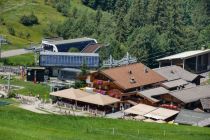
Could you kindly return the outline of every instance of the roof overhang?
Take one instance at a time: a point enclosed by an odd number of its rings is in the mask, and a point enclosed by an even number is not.
[[[206,49],[208,50],[202,50],[188,51],[184,52],[169,56],[158,59],[155,60],[160,61],[166,61],[169,60],[167,61],[178,59],[186,59],[201,55],[205,54],[210,53],[210,49]]]

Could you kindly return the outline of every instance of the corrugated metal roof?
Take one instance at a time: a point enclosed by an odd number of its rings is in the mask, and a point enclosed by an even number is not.
[[[151,118],[159,120],[166,120],[166,119],[171,117],[177,114],[179,111],[172,110],[163,108],[159,108],[148,105],[143,104],[139,104],[137,105],[125,110],[124,112],[130,114],[131,114],[147,117],[147,118]]]
[[[39,53],[41,54],[39,55],[58,55],[73,56],[94,56],[99,57],[99,54],[97,53],[76,53],[62,52],[53,52],[47,51],[43,51]]]
[[[155,119],[160,120],[165,120],[177,114],[178,114],[179,111],[172,110],[163,108],[159,108],[155,110],[154,110],[149,113],[143,116],[145,116],[146,117]]]
[[[96,44],[98,43],[92,44],[92,43],[88,45],[80,52],[83,53],[96,53],[101,47],[102,49],[102,44]]]
[[[210,98],[205,98],[207,99],[200,99],[201,103],[203,109],[210,109]]]
[[[90,38],[85,37],[81,38],[71,39],[66,40],[52,41],[46,41],[52,44],[58,45],[61,44],[66,44],[79,42],[90,41],[95,41],[97,40]]]
[[[159,88],[155,88],[151,89],[138,92],[137,94],[141,96],[145,97],[154,102],[159,102],[159,100],[155,99],[154,96],[156,96],[164,94],[169,93],[169,90],[166,89],[162,87],[157,87]]]
[[[139,104],[137,105],[125,110],[124,112],[130,114],[141,115],[142,116],[152,111],[158,109],[155,107],[143,104]]]
[[[81,70],[80,69],[72,68],[64,68],[60,70],[62,71],[75,72],[81,72]]]
[[[203,98],[209,98],[210,96],[210,85],[206,85],[202,86],[198,86],[193,88],[187,89],[182,90],[169,93],[171,95],[183,102],[185,103],[189,103],[192,102],[197,101]]]
[[[199,127],[200,122],[204,122],[203,121],[210,119],[210,115],[209,113],[205,113],[197,112],[190,110],[182,109],[177,116],[174,122],[176,123],[183,124],[193,125],[197,126],[198,125]],[[210,124],[210,120],[209,120],[209,124]]]
[[[184,59],[200,55],[207,53],[209,53],[210,51],[210,49],[206,49],[208,50],[200,50],[188,51],[184,52],[169,56],[162,58],[156,60],[158,61],[167,60],[180,59]]]
[[[172,65],[174,66],[159,67],[161,68],[152,69],[170,81],[174,80],[181,79],[192,82],[195,78],[196,79],[199,75],[191,73],[192,72],[187,71],[182,68],[178,66]]]
[[[162,85],[168,89],[175,88],[181,86],[187,85],[189,83],[187,81],[180,79],[172,81],[162,83]]]

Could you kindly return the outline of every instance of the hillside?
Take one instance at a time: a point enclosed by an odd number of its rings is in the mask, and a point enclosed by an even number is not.
[[[43,39],[43,33],[51,24],[55,24],[55,25],[63,22],[68,17],[65,17],[54,8],[50,5],[44,3],[44,0],[8,0],[10,1],[5,0],[1,0],[0,3],[0,17],[5,21],[3,22],[7,25],[1,25],[0,23],[0,35],[5,35],[7,39],[11,42],[11,45],[3,45],[3,50],[14,49],[27,47],[31,44],[29,43],[32,42],[36,44],[40,44],[42,37]],[[24,15],[28,15],[30,14],[33,13],[38,17],[39,23],[38,25],[30,26],[25,26],[20,23],[20,17]],[[71,1],[71,5],[69,11],[70,11],[75,7],[83,11],[86,10],[90,11],[90,8],[88,8],[80,4],[80,1],[76,0],[72,0],[74,1]],[[7,28],[9,27],[13,27],[15,31],[15,36],[9,34]],[[29,38],[26,37],[28,33],[31,34]]]
[[[174,140],[184,140],[188,139],[193,140],[208,140],[210,136],[209,128],[202,128],[187,126],[179,126],[163,124],[147,123],[131,121],[118,120],[95,118],[75,117],[71,116],[49,115],[43,115],[37,114],[20,109],[12,105],[7,106],[0,106],[0,139],[5,140],[5,139],[14,140],[52,140],[64,139],[87,140],[108,140],[106,139],[115,140],[146,140],[150,139],[157,140],[167,139]],[[112,131],[114,127],[114,132]]]
[[[0,4],[0,22],[2,22],[2,17],[6,25],[0,25],[0,34],[5,34],[12,44],[12,45],[2,47],[5,50],[20,47],[26,47],[30,42],[39,43],[44,36],[60,36],[65,39],[72,38],[84,37],[84,36],[96,38],[101,43],[110,45],[106,48],[107,50],[102,49],[100,53],[102,60],[107,58],[110,54],[116,59],[121,59],[127,51],[133,56],[137,57],[138,61],[143,63],[152,68],[157,67],[156,59],[161,57],[189,50],[201,49],[201,47],[210,48],[210,7],[209,0],[196,1],[190,0],[175,1],[171,0],[166,1],[162,0],[155,1],[151,0],[137,0],[133,1],[129,0],[108,0],[110,1],[102,0],[58,0],[30,0],[32,1],[20,0],[17,1],[13,0],[2,0]],[[27,27],[19,23],[20,19],[23,15],[29,15],[33,14],[38,17],[39,23],[40,24]],[[15,31],[15,36],[11,36],[11,27],[13,27]]]

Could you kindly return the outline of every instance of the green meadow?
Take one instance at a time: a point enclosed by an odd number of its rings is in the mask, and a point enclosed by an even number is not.
[[[210,128],[203,128],[188,126],[181,126],[169,124],[165,124],[147,123],[137,121],[115,120],[111,119],[80,117],[69,116],[51,115],[44,115],[38,114],[17,108],[15,105],[11,104],[12,105],[0,106],[0,139],[5,140],[56,140],[108,140],[106,139],[115,140],[187,140],[185,139],[194,140],[209,140],[210,136]],[[14,102],[10,100],[6,101]]]

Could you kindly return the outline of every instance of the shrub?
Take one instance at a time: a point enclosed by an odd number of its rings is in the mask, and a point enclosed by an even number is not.
[[[73,48],[70,48],[68,52],[79,52],[79,49],[77,48],[71,47]]]
[[[63,14],[63,16],[68,16],[68,6],[64,3],[60,2],[56,4],[56,7],[57,11]]]
[[[16,96],[16,94],[14,90],[13,92],[10,88],[11,91],[8,93],[8,97],[11,98],[15,98]]]
[[[78,80],[77,79],[72,87],[76,89],[78,89],[86,86],[86,82],[84,81]]]
[[[21,23],[26,26],[31,26],[37,24],[39,24],[38,19],[33,13],[32,14],[28,16],[24,15],[20,18],[20,23]]]
[[[18,35],[20,38],[23,38],[23,33],[21,32],[19,32]]]
[[[7,26],[7,30],[9,34],[15,36],[15,29],[13,27],[9,26],[8,28]]]
[[[0,17],[0,25],[5,25],[5,23],[4,18]]]
[[[31,37],[30,33],[26,33],[26,39],[29,39]]]

